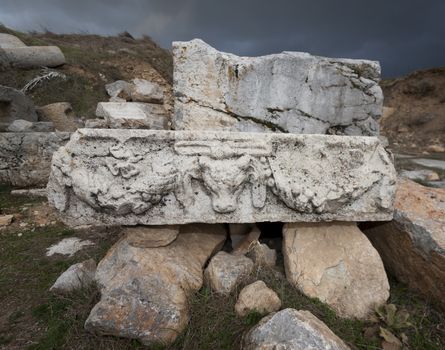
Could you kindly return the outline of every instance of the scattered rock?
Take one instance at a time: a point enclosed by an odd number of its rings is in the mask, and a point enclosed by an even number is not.
[[[76,237],[69,237],[71,238],[66,238],[55,244],[47,248],[46,256],[51,256],[55,254],[58,254],[72,256],[85,247],[90,246],[95,244],[89,240],[82,240]]]
[[[0,227],[9,226],[11,224],[14,217],[13,215],[0,215]]]
[[[276,250],[269,248],[266,244],[258,243],[252,245],[252,246],[247,254],[248,257],[251,258],[254,263],[259,266],[272,267],[276,265],[277,254]]]
[[[104,118],[110,128],[125,128],[136,129],[141,128],[152,129],[156,129],[160,130],[169,128],[168,121],[168,117],[166,112],[162,105],[137,102],[99,102],[96,111],[96,116]]]
[[[19,187],[46,186],[51,169],[51,162],[53,153],[68,141],[70,133],[47,132],[49,133],[33,132],[31,133],[0,133],[0,183],[8,184]]]
[[[283,229],[283,251],[287,280],[308,297],[317,298],[329,305],[342,317],[365,319],[374,313],[375,307],[384,304],[389,296],[389,285],[381,258],[364,234],[357,227],[355,223],[300,223],[296,224],[286,224]]]
[[[11,48],[22,47],[26,47],[26,45],[18,38],[16,36],[4,33],[0,33],[0,48]]]
[[[415,163],[426,167],[439,169],[444,170],[445,170],[445,162],[444,160],[440,160],[423,158],[418,158],[420,159],[412,159],[411,161]]]
[[[237,302],[235,306],[235,310],[238,315],[242,317],[253,311],[257,312],[261,314],[266,314],[277,311],[281,308],[281,301],[276,293],[272,289],[268,288],[266,284],[262,281],[257,281],[243,288],[240,293]]]
[[[38,118],[34,105],[31,99],[24,94],[20,91],[12,88],[0,85],[0,122],[5,123],[11,123],[15,120],[20,119],[26,120],[32,122],[37,122]]]
[[[177,237],[179,233],[179,226],[137,226],[135,227],[127,227],[123,229],[124,234],[127,234],[127,239],[129,244],[135,247],[144,248],[153,248],[166,246],[173,242]]]
[[[2,48],[0,52],[0,61],[4,65],[8,65],[19,68],[27,69],[31,68],[50,67],[56,67],[65,64],[65,58],[61,50],[55,46],[26,46],[22,47],[16,47]]]
[[[101,119],[95,118],[97,119],[87,119],[85,122],[85,128],[109,128],[109,124],[106,119]]]
[[[106,84],[105,87],[107,93],[110,97],[110,101],[113,102],[125,102],[127,99],[130,85],[127,81],[119,80],[112,83]]]
[[[428,146],[426,150],[429,152],[434,153],[445,153],[445,148],[444,146],[435,144],[436,145],[432,145]]]
[[[399,280],[406,284],[412,289],[432,300],[445,311],[445,189],[436,189],[425,187],[409,180],[399,180],[396,195],[396,202],[393,222],[371,225],[364,230],[366,234],[380,254],[387,270]]]
[[[258,243],[258,240],[261,234],[261,232],[257,226],[253,225],[252,229],[240,240],[239,240],[235,246],[232,241],[232,245],[233,249],[232,253],[235,254],[246,254],[252,247]]]
[[[146,345],[157,343],[168,344],[174,341],[187,325],[189,318],[189,307],[187,298],[202,287],[202,269],[209,257],[221,247],[226,237],[225,231],[222,225],[187,225],[181,227],[178,237],[169,246],[154,248],[142,248],[132,246],[129,241],[130,232],[113,246],[97,267],[96,280],[101,290],[102,298],[92,310],[85,324],[87,330],[98,333],[138,339]]]
[[[212,258],[204,274],[208,285],[216,292],[223,295],[229,295],[235,288],[240,281],[251,273],[254,265],[251,259],[248,258],[243,255],[234,255],[221,251]]]
[[[8,126],[7,131],[12,132],[49,132],[54,131],[54,126],[52,122],[31,122],[26,120],[18,119],[14,121]]]
[[[34,189],[23,189],[13,190],[10,192],[12,196],[13,195],[27,196],[34,197],[47,197],[47,193],[46,188],[36,188]]]
[[[440,180],[438,173],[432,170],[422,169],[424,170],[410,170],[412,171],[405,170],[400,173],[400,176],[411,180],[423,181],[427,182],[428,181],[435,181]]]
[[[51,292],[60,293],[68,293],[78,289],[89,287],[93,283],[96,269],[96,264],[93,259],[89,259],[71,266],[64,272],[61,274],[50,289]]]
[[[288,308],[265,317],[243,337],[243,350],[268,350],[272,349],[301,350],[324,350],[328,349],[333,350],[345,350],[349,349],[325,324],[308,311],[302,310],[298,311],[293,309]]]
[[[76,118],[73,111],[71,104],[67,102],[58,102],[43,106],[38,108],[39,115],[39,119],[42,121],[52,122],[56,130],[61,131],[65,131],[72,132],[76,130],[81,126],[81,122],[76,122]]]
[[[201,130],[220,129],[235,131],[305,133],[359,135],[378,135],[378,120],[382,113],[383,94],[379,85],[380,73],[380,66],[378,62],[362,60],[324,58],[300,52],[284,52],[277,54],[258,57],[242,57],[217,51],[201,40],[197,39],[187,42],[173,42],[175,114],[174,121],[175,129]]]
[[[130,86],[130,95],[131,101],[136,102],[142,102],[162,104],[164,99],[163,89],[157,83],[151,82],[147,80],[141,79],[132,79]]]

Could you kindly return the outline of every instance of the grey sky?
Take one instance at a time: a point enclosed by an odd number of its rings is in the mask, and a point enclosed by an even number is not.
[[[256,1],[232,0],[219,1],[209,0],[50,0],[0,0],[0,23],[19,30],[40,30],[47,29],[58,33],[83,32],[102,34],[115,34],[126,30],[135,36],[148,34],[164,47],[169,48],[172,40],[186,40],[199,37],[218,49],[242,55],[260,55],[288,50],[308,52],[324,56],[373,59],[381,62],[383,74],[388,77],[406,74],[414,70],[445,65],[445,0],[439,0],[314,0],[286,1],[282,0]]]

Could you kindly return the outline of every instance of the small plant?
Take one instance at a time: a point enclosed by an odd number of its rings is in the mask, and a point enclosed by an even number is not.
[[[387,304],[376,308],[376,316],[373,321],[376,322],[382,322],[386,327],[380,326],[379,329],[379,334],[382,339],[382,348],[385,350],[395,350],[402,349],[403,345],[408,343],[408,338],[405,333],[401,333],[400,336],[401,340],[394,334],[405,328],[414,326],[408,321],[409,317],[409,313],[403,309],[397,310],[397,306],[393,304]]]
[[[58,78],[64,80],[66,80],[66,75],[49,69],[45,67],[41,71],[41,75],[38,76],[29,81],[21,90],[24,94],[34,89],[37,85],[41,84],[45,81],[47,81]]]

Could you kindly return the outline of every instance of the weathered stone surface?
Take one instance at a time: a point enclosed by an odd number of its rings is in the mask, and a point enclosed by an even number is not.
[[[13,35],[4,33],[0,33],[0,48],[9,48],[22,47],[26,47],[26,45],[17,37]]]
[[[31,196],[32,197],[47,197],[47,192],[46,188],[33,188],[29,189],[19,189],[13,190],[11,191],[11,195]]]
[[[96,118],[94,119],[87,119],[85,122],[85,128],[109,128],[109,124],[107,120],[103,119]]]
[[[66,238],[55,244],[47,248],[46,256],[51,256],[55,254],[65,255],[72,256],[76,254],[79,251],[89,246],[94,245],[93,241],[87,240],[82,240],[77,237],[69,237],[71,238]]]
[[[143,102],[159,104],[163,104],[164,95],[162,87],[157,83],[142,79],[135,78],[129,82],[121,80],[116,81],[105,86],[111,102],[124,102],[128,101],[137,102]]]
[[[251,223],[243,224],[241,224],[232,223],[228,225],[229,230],[229,234],[231,241],[232,249],[233,249],[242,243],[243,241],[255,225]]]
[[[138,128],[155,129],[168,129],[168,117],[166,112],[162,105],[137,102],[99,102],[96,111],[96,116],[104,118],[110,128],[114,128],[118,129],[123,128],[140,129]]]
[[[18,119],[16,120],[15,120],[8,126],[7,131],[10,132],[49,132],[54,131],[54,126],[52,122],[31,122],[26,120]]]
[[[51,292],[58,293],[68,293],[78,289],[86,288],[90,286],[94,281],[95,274],[96,270],[96,264],[93,259],[89,259],[80,263],[75,264],[71,266],[64,272],[59,276],[53,285],[50,289]]]
[[[354,135],[378,135],[378,120],[382,113],[383,94],[378,84],[380,76],[380,67],[378,62],[362,60],[338,59],[313,56],[307,53],[289,52],[259,57],[242,57],[220,52],[200,40],[196,39],[188,42],[173,42],[174,73],[175,117],[174,121],[175,129],[191,129],[198,130],[223,129],[233,131],[243,131],[264,132],[276,131],[296,133],[324,133]]]
[[[127,239],[130,245],[135,247],[146,248],[153,248],[166,246],[173,242],[177,237],[179,233],[179,226],[136,226],[134,227],[128,227],[124,228],[124,234],[127,234]]]
[[[13,215],[0,215],[0,227],[7,226],[11,224],[14,217]]]
[[[319,299],[332,307],[342,317],[365,319],[375,312],[375,307],[384,304],[389,296],[389,285],[381,258],[364,234],[357,227],[355,223],[298,223],[293,224],[286,224],[283,230],[283,253],[287,278],[289,282],[307,296]]]
[[[27,120],[33,122],[37,122],[38,118],[34,105],[30,98],[29,98],[20,91],[12,88],[0,85],[0,122],[5,123],[10,123],[17,119]]]
[[[138,339],[148,345],[154,343],[171,343],[186,326],[189,319],[189,309],[187,299],[190,295],[200,289],[203,282],[202,269],[207,260],[215,251],[221,247],[226,237],[225,231],[222,225],[188,225],[182,227],[177,239],[167,246],[155,248],[144,248],[132,246],[128,239],[129,233],[112,247],[103,260],[99,263],[96,274],[96,279],[102,294],[101,300],[92,310],[85,324],[85,328],[100,334],[108,334]]]
[[[240,293],[236,304],[235,305],[235,309],[236,313],[240,316],[244,316],[253,311],[257,312],[261,314],[266,314],[280,310],[281,305],[281,301],[276,293],[272,289],[268,288],[266,284],[262,281],[257,281],[243,288]]]
[[[0,183],[9,184],[20,187],[37,186],[46,186],[50,172],[52,155],[57,149],[68,141],[70,133],[57,133],[53,132],[47,133],[34,132],[32,133],[0,133]]]
[[[0,51],[0,61],[3,64],[8,64],[15,67],[21,68],[56,67],[65,64],[65,58],[61,50],[55,46],[27,46],[23,47],[16,47],[2,48]]]
[[[72,108],[71,104],[68,102],[58,102],[43,106],[38,108],[39,116],[39,120],[43,121],[52,122],[56,130],[61,131],[67,131],[72,132],[76,130],[81,126],[79,121],[77,121]]]
[[[125,102],[128,95],[128,92],[130,84],[127,82],[123,80],[117,80],[117,81],[105,85],[105,90],[106,88],[107,93],[110,97],[110,101],[115,102]],[[125,94],[124,96],[122,95]]]
[[[299,311],[289,308],[265,317],[243,337],[243,350],[268,350],[272,349],[299,350],[346,350],[350,348],[344,344],[342,340],[335,335],[325,324],[308,311],[301,310]]]
[[[398,279],[434,302],[445,311],[445,189],[436,189],[425,187],[408,180],[399,180],[396,195],[396,200],[394,216],[394,220],[388,223],[373,226],[365,229],[366,234],[380,254],[387,270]]]
[[[244,235],[243,239],[239,240],[237,244],[234,246],[232,241],[232,245],[233,249],[232,252],[234,254],[245,254],[249,252],[253,245],[256,245],[261,234],[261,232],[255,224],[250,231],[245,235]]]
[[[270,248],[265,244],[259,243],[257,241],[255,245],[254,243],[247,254],[247,256],[257,265],[267,267],[272,267],[276,265],[277,255],[276,250]]]
[[[158,225],[197,222],[214,223],[280,221],[286,222],[332,220],[370,221],[391,219],[395,186],[395,171],[390,158],[376,138],[262,133],[243,133],[130,130],[79,129],[72,137],[69,143],[53,156],[51,181],[48,186],[50,203],[60,210],[66,223],[74,225],[103,223],[131,225],[140,224]]]
[[[252,260],[242,255],[234,255],[221,251],[212,258],[204,273],[208,285],[216,292],[223,295],[229,295],[236,287],[238,283],[252,272],[254,264],[253,264]]]
[[[412,180],[425,181],[435,181],[440,180],[438,173],[432,170],[424,169],[420,169],[422,170],[405,170],[400,173],[400,176],[404,178]]]

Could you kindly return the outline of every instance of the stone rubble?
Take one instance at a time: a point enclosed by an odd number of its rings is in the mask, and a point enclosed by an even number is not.
[[[162,88],[159,84],[143,79],[136,78],[128,82],[121,80],[116,81],[105,86],[107,92],[110,97],[110,102],[142,102],[158,104],[162,104],[164,101],[164,93]]]
[[[248,258],[243,255],[234,255],[221,251],[214,256],[210,261],[204,273],[207,285],[215,292],[222,295],[230,295],[235,289],[238,284],[252,272],[254,265],[251,259]]]
[[[175,111],[174,129],[203,130],[223,129],[229,131],[270,132],[284,132],[313,134],[378,135],[378,120],[382,114],[383,93],[379,85],[380,75],[380,65],[375,61],[326,58],[299,52],[290,52],[258,57],[240,57],[218,51],[199,39],[186,42],[173,42]]]
[[[437,189],[425,187],[408,180],[399,179],[398,183],[394,216],[393,221],[384,223],[368,224],[364,231],[381,256],[387,270],[401,282],[406,283],[409,287],[433,301],[437,305],[445,311],[445,189]]]
[[[128,233],[113,246],[97,267],[96,280],[101,290],[101,299],[92,310],[85,324],[87,330],[100,334],[120,336],[137,339],[146,345],[172,343],[185,328],[189,319],[189,307],[188,298],[203,286],[203,268],[210,256],[220,249],[226,237],[226,233],[222,225],[182,225],[178,237],[170,244],[164,247],[146,248],[132,246],[128,237],[133,234]],[[165,230],[161,226],[159,230]],[[171,231],[171,227],[165,229]]]
[[[378,253],[366,237],[357,227],[355,223],[294,223],[283,226],[283,254],[287,279],[292,285],[304,294],[312,298],[317,298],[332,307],[340,317],[366,319],[374,314],[376,306],[384,305],[389,297],[389,284],[382,261]]]
[[[73,132],[83,125],[82,124],[81,121],[76,118],[74,114],[73,109],[70,103],[66,102],[58,102],[43,106],[38,108],[37,112],[39,113],[39,120],[42,121],[52,122],[56,130],[60,131]]]
[[[0,227],[9,226],[12,222],[14,218],[14,216],[12,215],[0,215]]]
[[[41,122],[43,121],[34,122],[26,121],[28,120],[16,119],[18,120],[14,120],[7,128],[6,131],[11,132],[19,133],[24,132],[51,132],[55,131],[54,126],[52,122]]]
[[[256,242],[248,251],[247,255],[256,265],[264,267],[272,267],[276,265],[277,255],[276,250],[268,247],[267,244]]]
[[[257,281],[248,285],[241,290],[239,294],[238,299],[235,305],[236,314],[242,317],[245,316],[251,312],[256,312],[264,315],[269,313],[278,311],[281,306],[281,301],[276,293],[271,289],[262,281]]]
[[[86,288],[92,285],[94,281],[96,269],[96,264],[93,259],[89,259],[82,262],[72,265],[64,272],[60,275],[50,289],[50,292],[62,294],[67,293],[84,288]]]
[[[54,153],[48,190],[49,202],[59,210],[65,223],[70,225],[97,224],[149,225],[180,224],[196,222],[215,223],[240,223],[270,221],[298,222],[330,220],[361,221],[388,220],[392,218],[396,174],[390,156],[375,137],[347,137],[327,135],[307,135],[264,133],[239,133],[186,131],[78,129],[67,144]]]
[[[265,317],[246,334],[243,338],[242,350],[268,350],[272,349],[299,350],[347,350],[349,349],[340,338],[335,335],[325,324],[308,311],[302,310],[298,311],[293,309],[288,308]]]

